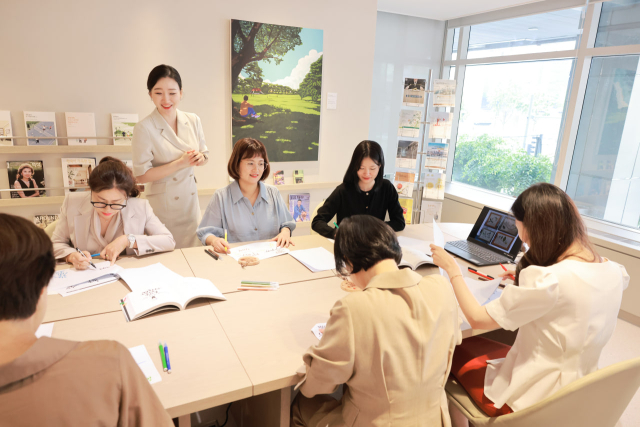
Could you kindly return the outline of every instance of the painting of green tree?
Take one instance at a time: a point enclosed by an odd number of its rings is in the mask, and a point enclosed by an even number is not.
[[[232,56],[231,66],[232,94],[232,143],[247,137],[258,139],[266,146],[270,161],[284,162],[293,161],[318,161],[323,48],[323,31],[319,30],[236,20],[232,20],[231,30]]]

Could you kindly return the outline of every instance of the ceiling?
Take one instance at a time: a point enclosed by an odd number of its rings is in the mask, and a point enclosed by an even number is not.
[[[541,0],[430,0],[378,0],[378,11],[394,13],[443,21],[466,16],[497,10],[529,3],[534,3]]]

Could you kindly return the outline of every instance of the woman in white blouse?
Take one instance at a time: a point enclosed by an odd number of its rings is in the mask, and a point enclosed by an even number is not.
[[[124,250],[129,254],[143,255],[174,250],[175,242],[171,234],[154,213],[147,200],[137,198],[139,192],[135,186],[135,179],[129,168],[121,160],[106,156],[92,172],[89,178],[90,192],[67,193],[63,203],[59,220],[52,237],[55,259],[64,259],[78,269],[85,269],[89,267],[92,254],[98,254],[113,264]],[[84,256],[76,251],[76,247],[83,251]]]
[[[198,242],[196,231],[200,216],[200,211],[194,167],[204,165],[208,160],[208,152],[200,119],[197,115],[177,110],[183,94],[181,77],[176,69],[167,65],[159,65],[150,72],[147,82],[149,94],[156,107],[152,113],[135,126],[132,144],[134,170],[138,183],[149,183],[145,192],[145,196],[160,219],[172,233],[176,241],[176,248],[197,246]]]
[[[573,202],[562,190],[550,184],[542,183],[531,186],[518,197],[512,207],[520,237],[530,247],[516,268],[514,285],[508,284],[499,298],[483,306],[479,305],[467,287],[457,262],[441,248],[431,244],[434,262],[447,271],[462,310],[473,329],[496,329],[519,330],[516,340],[511,348],[484,338],[477,337],[466,339],[456,348],[452,372],[478,405],[491,417],[527,408],[550,396],[566,385],[597,370],[601,351],[614,332],[623,293],[630,279],[623,266],[599,256],[589,242],[585,226]],[[461,414],[451,412],[455,426],[468,424]]]

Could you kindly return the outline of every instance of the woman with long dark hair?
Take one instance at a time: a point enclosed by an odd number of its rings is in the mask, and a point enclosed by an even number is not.
[[[171,233],[156,216],[147,200],[138,198],[139,193],[133,173],[121,160],[108,156],[101,159],[100,163],[91,173],[89,180],[90,192],[80,192],[67,194],[63,203],[59,220],[52,237],[55,259],[64,259],[78,269],[87,269],[92,254],[100,253],[101,257],[114,263],[120,254],[125,250],[129,254],[141,255],[174,250],[175,241]],[[82,249],[86,257],[77,252],[75,248]]]
[[[404,229],[405,225],[403,210],[399,203],[397,191],[391,182],[383,178],[385,161],[382,149],[378,143],[374,141],[364,140],[356,146],[342,184],[335,189],[319,209],[312,223],[312,229],[319,234],[332,239],[336,232],[335,228],[329,226],[328,222],[336,215],[338,225],[345,218],[358,214],[371,215],[384,221],[388,212],[389,216],[388,224],[395,231],[400,231]]]
[[[490,416],[497,416],[527,408],[550,396],[564,386],[598,369],[598,361],[602,349],[613,333],[621,303],[622,293],[630,280],[623,266],[599,256],[589,241],[586,229],[575,205],[565,192],[551,184],[541,183],[530,187],[517,198],[512,207],[520,237],[529,247],[515,270],[515,285],[507,285],[501,297],[481,307],[468,289],[456,261],[440,247],[431,244],[434,262],[447,272],[462,310],[473,329],[519,329],[515,344],[511,347],[480,337],[466,339],[456,348],[451,372],[480,407]],[[466,419],[454,416],[454,425],[465,425]]]

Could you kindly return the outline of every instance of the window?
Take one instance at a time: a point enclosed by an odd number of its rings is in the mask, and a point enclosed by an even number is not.
[[[452,47],[452,60],[453,60],[457,59],[458,49],[459,40],[460,30],[459,28],[456,28],[452,31],[454,31]]]
[[[626,56],[596,57],[592,59],[567,187],[567,192],[574,200],[583,215],[640,229],[640,141],[637,137],[640,133],[640,85],[638,75],[639,55]]]
[[[583,7],[563,10],[476,25],[472,26],[470,30],[468,53],[467,59],[525,54],[577,49],[579,39]]]
[[[595,47],[601,47],[640,44],[640,0],[612,0],[603,3],[596,38]]]

